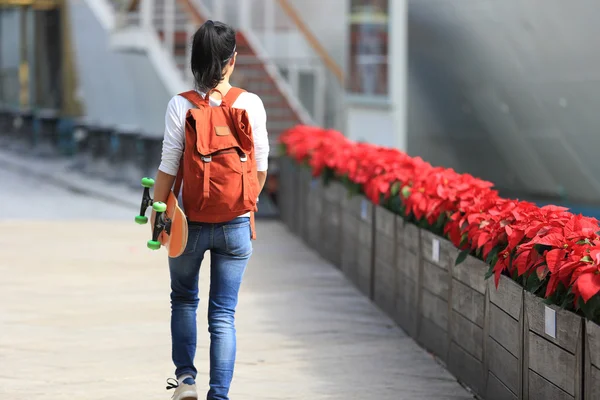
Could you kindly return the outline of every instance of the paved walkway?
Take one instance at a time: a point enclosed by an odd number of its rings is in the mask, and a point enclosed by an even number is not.
[[[0,220],[0,399],[15,400],[37,398],[42,395],[45,400],[80,399],[92,400],[139,399],[169,399],[172,393],[165,390],[165,380],[174,373],[170,358],[169,313],[169,286],[165,252],[151,252],[144,247],[150,228],[132,223],[135,210],[70,193],[47,190],[45,199],[34,196],[34,179],[3,170],[0,179],[2,186],[19,206],[9,215],[13,218]],[[237,317],[238,341],[238,361],[231,394],[232,399],[341,399],[397,400],[410,399],[465,399],[472,398],[449,374],[346,281],[342,274],[310,251],[277,222],[258,222],[259,237],[242,289]],[[200,334],[197,360],[200,390],[206,390],[208,342],[206,318],[208,267],[201,273],[202,291],[199,314]],[[56,217],[49,216],[41,220],[26,211],[60,203],[66,208]],[[103,207],[114,208],[114,213],[89,213]]]

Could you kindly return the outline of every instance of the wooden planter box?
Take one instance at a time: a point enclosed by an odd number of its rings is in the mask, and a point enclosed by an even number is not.
[[[486,372],[487,376],[485,400],[512,400],[521,399],[522,384],[523,334],[524,313],[523,308],[523,288],[505,276],[501,276],[498,288],[496,289],[493,279],[488,280],[488,303],[486,316],[487,338],[485,353],[486,357]]]
[[[600,400],[600,326],[590,321],[586,321],[585,361],[584,366],[585,400]]]
[[[488,265],[475,257],[468,256],[466,260],[457,266],[452,263],[450,331],[450,343],[448,367],[455,376],[474,390],[478,394],[484,397],[486,377],[484,367],[485,337],[487,333],[485,329],[486,299],[486,286],[485,275],[488,269]]]
[[[307,208],[307,202],[311,178],[310,169],[303,165],[296,164],[295,183],[296,188],[295,215],[292,231],[304,240],[306,238],[307,224],[307,216],[306,212]]]
[[[361,195],[357,195],[350,198],[344,197],[343,201],[342,232],[342,270],[346,275],[360,290],[364,294],[371,298],[371,288],[373,257],[372,248],[373,238],[373,204]]]
[[[391,318],[394,318],[396,313],[397,284],[396,273],[397,275],[396,264],[396,215],[381,206],[376,206],[374,210],[375,218],[374,257],[373,290],[372,290],[374,302]]]
[[[342,199],[346,195],[346,191],[342,184],[338,182],[332,182],[322,188],[323,199],[322,208],[323,206],[320,244],[318,248],[320,255],[339,268],[341,265],[341,254],[342,250],[341,243],[341,229]]]
[[[524,296],[525,321],[524,340],[524,362],[523,395],[525,399],[536,400],[555,400],[582,399],[583,332],[584,328],[584,320],[574,313],[560,309],[555,306],[544,305],[543,300],[525,291]]]
[[[306,197],[305,216],[306,224],[304,228],[304,239],[306,244],[314,250],[319,250],[321,237],[323,210],[323,186],[320,178],[311,178],[307,188]]]
[[[450,331],[450,326],[451,272],[451,267],[457,257],[457,250],[450,242],[427,231],[421,229],[421,255],[422,263],[418,334],[417,340],[427,349],[439,357],[444,363],[448,362]]]
[[[294,224],[295,202],[296,193],[295,180],[295,173],[297,168],[291,158],[283,156],[280,161],[280,168],[279,191],[278,195],[279,199],[279,209],[282,221],[290,230]]]
[[[421,263],[420,260],[420,232],[418,227],[410,223],[406,223],[402,217],[396,216],[396,253],[395,257],[396,279],[396,291],[395,320],[399,326],[413,338],[417,338],[420,291]]]

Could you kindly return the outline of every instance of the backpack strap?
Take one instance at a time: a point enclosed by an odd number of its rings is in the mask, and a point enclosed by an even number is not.
[[[196,107],[198,108],[202,107],[202,104],[206,102],[204,98],[196,91],[195,90],[191,90],[185,92],[179,93],[179,96],[183,97],[191,103]]]
[[[201,108],[203,103],[206,104],[206,99],[201,96],[196,90],[190,90],[185,92],[179,93],[178,95],[184,98],[197,108]],[[183,153],[180,162],[180,166],[177,173],[175,183],[173,188],[173,192],[176,198],[178,197],[180,192],[183,178]]]
[[[246,92],[245,90],[237,87],[231,87],[224,97],[223,96],[223,101],[227,107],[232,107],[233,105],[237,99],[242,93]]]

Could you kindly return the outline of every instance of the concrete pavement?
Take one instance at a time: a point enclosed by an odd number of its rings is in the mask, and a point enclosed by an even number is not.
[[[48,187],[44,199],[33,196],[31,178],[4,170],[0,177],[10,199],[19,205],[10,219],[0,218],[0,400],[26,400],[43,395],[45,400],[80,399],[169,399],[172,393],[165,390],[165,380],[174,373],[170,358],[169,313],[169,286],[165,251],[153,252],[144,248],[150,228],[132,223],[136,210]],[[326,263],[297,240],[278,222],[258,222],[259,237],[243,285],[237,314],[238,360],[231,395],[231,399],[374,399],[389,400],[416,399],[464,399],[473,398],[433,358],[420,348],[353,287],[338,270]],[[200,332],[197,365],[200,372],[198,379],[202,399],[207,386],[208,340],[206,313],[209,269],[204,267],[201,274]],[[62,213],[43,216],[28,211],[45,205],[63,204]]]

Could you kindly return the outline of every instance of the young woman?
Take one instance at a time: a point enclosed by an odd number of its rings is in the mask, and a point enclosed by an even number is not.
[[[197,339],[196,312],[199,300],[198,293],[199,270],[205,251],[210,251],[211,276],[209,297],[208,322],[210,337],[210,375],[208,400],[227,400],[234,369],[236,350],[236,333],[234,325],[234,315],[238,299],[238,293],[244,272],[252,251],[249,213],[224,223],[205,223],[189,221],[189,236],[186,249],[180,257],[169,259],[171,286],[171,314],[172,358],[175,365],[176,382],[170,379],[167,389],[175,389],[174,400],[190,400],[198,398],[195,383],[197,371],[194,365]],[[230,26],[220,22],[206,21],[193,36],[191,60],[191,69],[195,78],[196,90],[203,99],[212,88],[219,91],[210,94],[209,101],[211,106],[217,106],[232,87],[229,82],[236,63],[236,33]],[[184,148],[186,113],[195,106],[178,94],[171,99],[167,107],[162,156],[154,191],[155,201],[164,201],[173,186]],[[259,187],[261,191],[266,179],[269,148],[266,126],[266,113],[261,99],[255,94],[243,91],[231,106],[246,110],[252,127],[256,165]]]

